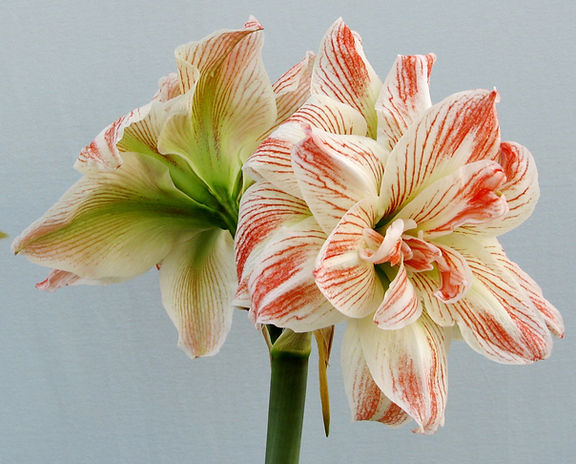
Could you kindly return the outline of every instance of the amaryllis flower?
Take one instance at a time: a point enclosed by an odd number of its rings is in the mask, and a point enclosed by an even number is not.
[[[163,303],[179,332],[179,344],[192,357],[214,354],[218,351],[230,328],[232,313],[231,300],[237,283],[233,265],[233,237],[237,221],[238,203],[245,187],[241,173],[241,165],[271,130],[293,112],[308,96],[313,57],[309,55],[271,86],[261,60],[262,26],[252,17],[243,29],[217,32],[200,41],[181,46],[176,51],[178,72],[162,78],[158,92],[151,102],[122,117],[103,130],[81,153],[75,167],[84,175],[60,200],[16,239],[12,249],[37,263],[55,269],[38,287],[50,291],[70,284],[118,282],[139,275],[156,265],[159,269]]]
[[[446,354],[453,335],[463,338],[474,350],[499,363],[525,364],[548,357],[552,347],[551,332],[562,337],[564,324],[557,310],[543,298],[540,288],[504,252],[496,237],[523,222],[531,213],[538,197],[537,172],[530,152],[518,143],[502,142],[495,107],[499,97],[495,90],[473,90],[455,94],[432,106],[428,84],[434,55],[399,56],[387,77],[381,81],[364,56],[359,37],[339,19],[324,37],[313,71],[310,99],[266,140],[245,164],[245,172],[256,180],[242,199],[236,246],[237,271],[241,280],[236,303],[249,307],[254,321],[307,332],[347,320],[342,358],[346,389],[355,419],[398,425],[413,417],[420,432],[433,433],[443,423],[447,392]]]

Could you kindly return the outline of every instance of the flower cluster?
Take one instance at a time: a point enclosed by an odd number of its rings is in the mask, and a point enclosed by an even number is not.
[[[324,37],[317,58],[310,54],[271,85],[260,56],[263,38],[261,25],[252,17],[243,29],[219,32],[176,49],[177,72],[164,77],[152,101],[115,121],[81,152],[75,166],[83,176],[60,200],[16,239],[13,250],[54,271],[37,287],[48,290],[79,283],[109,283],[123,281],[158,266],[163,303],[179,332],[179,343],[192,358],[217,353],[230,328],[233,306],[248,308],[252,321],[304,333],[329,328],[342,321],[348,323],[341,352],[346,389],[355,419],[398,425],[413,417],[422,433],[432,433],[443,424],[447,393],[447,353],[451,339],[461,338],[474,350],[499,363],[524,364],[548,357],[552,347],[552,334],[563,337],[563,321],[557,310],[545,299],[536,283],[505,255],[497,237],[522,223],[531,213],[539,195],[536,170],[530,151],[516,142],[502,142],[495,106],[499,98],[496,90],[473,90],[454,94],[433,106],[428,89],[434,55],[399,56],[383,82],[365,58],[360,37],[338,19]]]
[[[157,265],[164,305],[179,332],[179,344],[192,357],[211,355],[218,351],[229,331],[233,312],[231,302],[237,285],[233,264],[233,236],[237,222],[238,202],[245,188],[241,173],[242,164],[269,132],[302,104],[308,94],[313,55],[309,55],[271,85],[261,60],[262,26],[252,17],[243,29],[217,32],[200,41],[183,45],[176,50],[177,72],[161,78],[158,91],[151,102],[120,118],[102,131],[80,154],[74,167],[84,175],[57,203],[18,237],[13,245],[14,252],[26,255],[32,261],[55,269],[38,288],[49,290],[72,284],[117,282],[131,278]]]
[[[339,19],[325,35],[314,66],[308,101],[269,136],[245,164],[244,172],[256,181],[242,198],[236,245],[236,258],[239,283],[236,304],[250,308],[251,318],[257,323],[287,327],[295,331],[311,331],[347,320],[342,356],[345,383],[354,418],[397,425],[411,417],[418,423],[420,432],[432,433],[443,423],[447,392],[446,359],[450,339],[461,336],[474,350],[500,363],[524,364],[548,357],[552,346],[551,332],[562,337],[564,324],[557,310],[543,298],[541,290],[504,252],[496,237],[521,223],[531,214],[539,194],[534,160],[526,148],[514,142],[502,142],[495,107],[499,97],[495,90],[472,90],[455,94],[432,106],[429,90],[430,73],[435,55],[399,56],[385,80],[381,81],[365,58],[360,38]]]

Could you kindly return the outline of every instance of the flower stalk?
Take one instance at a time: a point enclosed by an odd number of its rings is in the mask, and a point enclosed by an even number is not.
[[[308,361],[311,349],[311,333],[296,333],[286,328],[270,349],[271,368],[271,376],[266,455],[265,464],[297,464],[299,460],[301,438],[306,391],[308,366]]]

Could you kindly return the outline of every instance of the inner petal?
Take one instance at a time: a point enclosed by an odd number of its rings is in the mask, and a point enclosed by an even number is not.
[[[397,219],[387,228],[384,237],[375,230],[366,228],[363,232],[363,236],[368,244],[379,246],[376,250],[370,247],[360,250],[360,257],[367,261],[377,264],[388,262],[393,266],[397,265],[403,256],[403,243],[402,236],[405,231],[416,227],[415,221],[411,220],[407,220]]]

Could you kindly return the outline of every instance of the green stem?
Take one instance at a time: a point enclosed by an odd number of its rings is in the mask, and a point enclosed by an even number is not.
[[[271,376],[266,455],[265,464],[297,464],[299,460],[300,448],[307,380],[308,360],[311,349],[311,333],[295,333],[286,329],[273,345],[270,352],[271,362]]]

